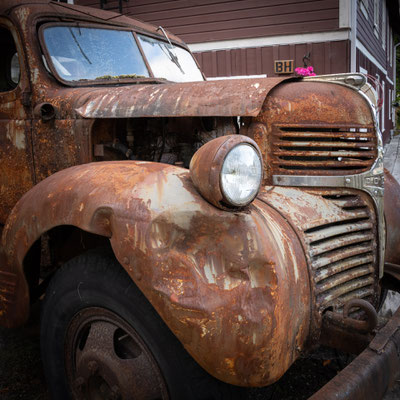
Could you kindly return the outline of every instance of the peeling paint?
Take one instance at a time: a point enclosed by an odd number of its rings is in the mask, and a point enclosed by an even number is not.
[[[9,141],[19,150],[23,150],[26,148],[25,139],[25,121],[13,121],[13,124],[9,123],[6,127],[7,131],[6,132],[6,136]]]

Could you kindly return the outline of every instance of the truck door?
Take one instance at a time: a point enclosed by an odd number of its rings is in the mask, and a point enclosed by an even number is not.
[[[7,217],[12,208],[21,196],[34,185],[34,173],[32,152],[30,95],[29,82],[21,42],[15,29],[9,21],[0,18],[0,150],[0,233]]]

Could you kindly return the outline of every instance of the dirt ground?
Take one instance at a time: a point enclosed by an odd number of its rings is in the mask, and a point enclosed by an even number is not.
[[[10,329],[0,328],[0,400],[49,400],[47,392],[40,357],[39,330],[39,317],[40,311],[38,306],[34,308],[31,319],[25,327],[17,329]]]
[[[39,306],[35,306],[31,319],[25,327],[11,330],[0,328],[0,400],[50,400],[46,387],[40,359],[39,334]],[[299,400],[306,399],[332,378],[352,360],[352,356],[336,352],[330,349],[323,348],[307,357],[299,360],[292,366],[279,382],[267,388],[249,389],[247,400]],[[400,398],[400,390],[397,386],[394,391],[385,396],[385,400],[394,400]]]
[[[49,396],[47,392],[40,359],[39,336],[39,321],[37,314],[25,328],[9,330],[0,328],[0,400],[48,400]],[[284,399],[306,399],[317,389],[333,377],[342,366],[343,360],[336,357],[333,352],[323,351],[306,359],[299,360],[278,383],[268,388],[249,390],[248,399],[255,400],[267,399],[271,400]]]

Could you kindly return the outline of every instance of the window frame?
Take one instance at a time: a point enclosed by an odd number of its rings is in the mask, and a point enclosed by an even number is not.
[[[86,80],[81,82],[79,81],[69,81],[62,78],[58,73],[54,66],[44,38],[44,29],[52,27],[77,27],[77,22],[49,22],[41,25],[38,33],[41,50],[45,58],[47,66],[51,73],[58,81],[67,86],[74,87],[85,86],[119,84],[125,84],[144,81],[144,82],[155,80],[154,76],[142,50],[138,43],[135,33],[132,28],[89,23],[79,23],[79,28],[86,28],[112,30],[125,31],[131,32],[146,67],[149,73],[149,77],[143,78],[130,78],[107,80]]]
[[[3,57],[4,63],[8,65],[6,65],[5,78],[9,86],[10,84],[10,89],[6,90],[0,90],[0,94],[14,92],[20,86],[22,78],[21,59],[21,55],[18,46],[18,42],[12,30],[0,22],[0,28],[7,30],[14,42],[15,49],[15,53],[14,53],[7,57]],[[12,59],[16,53],[17,55],[20,69],[20,73],[18,83],[14,82],[11,77],[11,65]]]
[[[198,69],[203,80],[204,82],[204,75],[197,61],[197,60],[191,52],[189,49],[189,51],[185,48],[181,46],[177,46],[174,42],[170,41],[170,43],[164,39],[160,39],[156,37],[148,35],[144,33],[138,32],[136,36],[136,38],[139,44],[142,48],[144,54],[146,57],[146,53],[143,47],[142,42],[139,37],[140,36],[145,37],[149,37],[155,40],[157,40],[167,45],[171,43],[172,44],[182,49],[188,53],[191,56],[194,63]],[[170,81],[166,78],[163,78],[157,77],[157,79],[164,79],[169,82],[183,83],[186,82],[193,82],[191,81]],[[151,60],[146,58],[151,69]]]
[[[40,47],[43,55],[44,55],[48,68],[53,76],[61,83],[70,87],[87,87],[89,86],[125,84],[140,83],[153,83],[167,80],[161,78],[155,77],[153,72],[137,36],[137,34],[145,35],[167,43],[164,37],[152,33],[141,29],[136,29],[132,27],[114,26],[98,23],[83,22],[79,21],[79,27],[84,28],[105,29],[131,32],[147,69],[149,73],[149,77],[143,78],[129,78],[106,80],[86,80],[82,82],[78,81],[68,81],[63,79],[57,72],[51,60],[44,37],[44,30],[49,27],[57,27],[62,26],[73,27],[77,27],[77,22],[46,22],[41,25],[38,32]],[[198,64],[196,59],[188,48],[175,40],[171,39],[171,43],[189,52],[198,67]]]
[[[359,0],[359,7],[361,11],[366,19],[367,21],[369,18],[368,14],[369,8],[369,1],[367,0]]]
[[[372,0],[374,1],[373,6],[374,4],[373,17],[373,30],[376,37],[379,38],[379,4],[378,0]]]
[[[6,91],[0,91],[0,110],[4,111],[1,103],[14,102],[22,99],[22,94],[26,92],[30,92],[30,80],[28,79],[27,70],[25,59],[25,53],[20,36],[15,26],[10,20],[0,17],[0,27],[2,27],[10,32],[14,40],[14,42],[18,56],[20,67],[20,78],[19,82],[16,87],[10,90]]]
[[[384,50],[386,50],[387,42],[387,13],[385,1],[382,1],[381,16],[381,22],[382,42],[382,46]]]

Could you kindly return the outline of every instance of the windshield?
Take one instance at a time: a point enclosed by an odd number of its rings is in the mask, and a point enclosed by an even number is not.
[[[142,78],[149,77],[149,73],[146,67],[133,35],[131,31],[124,31],[105,29],[65,26],[56,26],[44,28],[44,40],[53,65],[59,76],[65,81],[75,81],[105,79]]]
[[[201,72],[191,54],[183,48],[149,37],[141,35],[138,35],[139,40],[154,76],[158,78],[164,78],[170,81],[179,82],[202,81],[204,80]]]

